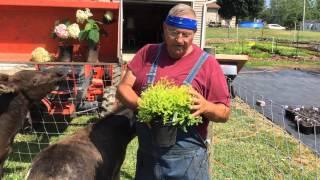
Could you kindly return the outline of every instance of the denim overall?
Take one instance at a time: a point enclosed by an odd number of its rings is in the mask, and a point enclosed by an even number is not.
[[[136,180],[209,180],[208,173],[208,161],[207,150],[204,141],[199,134],[194,128],[188,128],[186,132],[178,128],[176,142],[173,146],[167,147],[159,147],[152,144],[151,130],[145,123],[137,122],[136,124],[139,141],[139,147],[137,157],[136,176]],[[190,84],[201,67],[208,57],[208,53],[203,53],[200,57],[183,83],[186,84]],[[156,75],[157,67],[161,50],[162,44],[160,44],[154,61],[148,75],[147,86],[153,83]]]

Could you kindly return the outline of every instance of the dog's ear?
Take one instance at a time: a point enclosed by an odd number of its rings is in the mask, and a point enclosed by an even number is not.
[[[16,92],[16,87],[13,85],[7,82],[0,81],[0,95],[5,94],[13,93]]]
[[[9,77],[9,75],[0,73],[0,81],[8,81]]]

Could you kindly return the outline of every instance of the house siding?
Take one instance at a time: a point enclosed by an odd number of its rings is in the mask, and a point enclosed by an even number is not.
[[[203,5],[205,4],[206,0],[195,0],[193,5],[193,7],[196,13],[198,23],[198,27],[197,27],[198,29],[196,34],[195,35],[194,39],[194,43],[199,46],[200,46],[201,42],[202,29],[202,25],[203,21],[202,23],[203,11]]]

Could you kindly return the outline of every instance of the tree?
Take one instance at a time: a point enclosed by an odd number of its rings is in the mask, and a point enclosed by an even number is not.
[[[248,10],[249,14],[248,15],[250,19],[258,18],[256,17],[263,11],[265,3],[264,5],[264,2],[266,1],[262,0],[247,0],[248,6]]]
[[[309,0],[308,3],[309,8],[306,13],[306,19],[315,20],[320,20],[320,0]]]
[[[230,19],[234,16],[241,19],[251,19],[251,20],[257,17],[259,13],[263,10],[264,4],[264,0],[217,0],[217,4],[221,7],[218,12],[220,16],[221,16],[226,19]]]
[[[266,9],[262,12],[260,17],[269,23],[276,23],[290,28],[294,28],[295,24],[299,24],[302,20],[303,16],[303,0],[271,0],[271,2],[270,7]],[[308,20],[315,20],[320,18],[320,0],[306,0],[306,14],[305,19]]]

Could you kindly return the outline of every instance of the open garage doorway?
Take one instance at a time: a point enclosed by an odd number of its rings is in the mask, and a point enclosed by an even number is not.
[[[171,7],[172,7],[177,3],[149,2],[142,1],[138,2],[133,2],[124,2],[123,7],[123,14],[124,18],[123,27],[123,53],[134,53],[140,48],[146,44],[153,43],[160,43],[163,39],[163,35],[162,24],[166,17]]]

